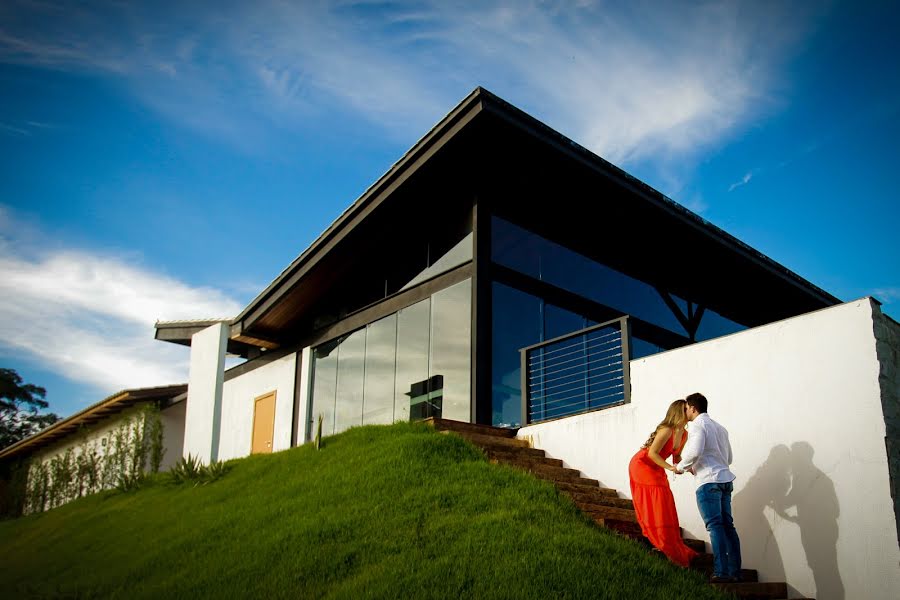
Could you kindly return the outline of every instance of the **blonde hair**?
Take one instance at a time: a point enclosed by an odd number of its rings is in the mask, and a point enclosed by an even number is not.
[[[652,444],[657,434],[661,428],[666,427],[674,429],[678,427],[682,427],[686,422],[686,417],[684,413],[686,403],[684,399],[679,399],[672,402],[669,407],[663,420],[650,435],[646,442],[642,446],[642,448],[649,448]]]

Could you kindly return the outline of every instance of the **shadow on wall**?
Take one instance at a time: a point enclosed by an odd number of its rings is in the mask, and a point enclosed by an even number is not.
[[[745,556],[762,556],[764,564],[760,566],[768,580],[784,580],[785,571],[781,554],[763,509],[767,506],[783,519],[798,526],[802,545],[816,585],[816,599],[821,600],[844,600],[845,593],[837,562],[838,520],[840,509],[833,481],[813,463],[814,450],[808,442],[796,442],[789,448],[784,445],[773,446],[769,456],[734,499],[734,514],[739,520],[739,529],[753,533],[742,540]]]
[[[745,562],[751,563],[770,581],[785,581],[785,570],[781,552],[765,512],[766,506],[771,507],[775,502],[785,498],[791,485],[790,472],[790,449],[784,445],[778,445],[772,448],[767,459],[748,480],[746,484],[734,497],[732,502],[736,528],[741,538],[742,554]]]

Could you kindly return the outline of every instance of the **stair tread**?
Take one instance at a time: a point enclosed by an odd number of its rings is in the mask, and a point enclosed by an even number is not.
[[[609,496],[618,497],[616,489],[600,487],[598,484],[588,485],[577,483],[560,482],[557,486],[561,491],[581,493],[596,493]]]
[[[597,523],[619,534],[639,541],[652,548],[652,544],[643,535],[631,500],[619,497],[615,489],[600,487],[599,481],[582,477],[580,471],[563,466],[562,460],[547,458],[544,451],[529,446],[527,441],[514,439],[507,433],[501,438],[481,426],[465,428],[468,424],[454,424],[448,425],[439,419],[431,419],[442,433],[454,432],[481,447],[492,462],[501,463],[528,471],[535,476],[552,481],[558,490],[570,496],[577,507]],[[787,587],[785,582],[758,582],[758,571],[751,569],[741,569],[742,581],[733,583],[710,583],[719,590],[749,600],[777,600],[787,597]],[[702,540],[684,538],[684,544],[701,554],[690,564],[693,570],[711,574],[713,559],[712,555],[706,552],[706,543]]]
[[[737,583],[711,583],[711,585],[722,591],[733,594],[739,598],[766,600],[770,599],[775,600],[787,597],[787,587],[785,582],[739,582]]]
[[[429,417],[423,421],[429,423],[438,431],[454,431],[456,432],[465,431],[507,438],[513,438],[516,436],[518,429],[502,428],[485,425],[452,420],[433,417]]]
[[[563,462],[559,459],[555,459],[544,456],[538,456],[530,454],[524,454],[504,452],[493,449],[482,449],[489,459],[504,463],[522,462],[527,463],[533,463],[541,465],[557,467],[563,467]]]
[[[458,435],[479,446],[498,447],[526,448],[530,447],[527,441],[513,438],[490,435],[468,431],[452,430],[440,430],[439,433],[446,434],[453,434]]]

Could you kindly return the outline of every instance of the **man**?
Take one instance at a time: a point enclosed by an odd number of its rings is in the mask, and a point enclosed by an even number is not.
[[[739,538],[733,524],[731,501],[735,476],[728,468],[732,461],[732,453],[727,430],[707,415],[707,400],[702,394],[694,393],[686,397],[685,416],[691,424],[688,440],[681,454],[676,473],[691,472],[697,479],[698,487],[696,493],[698,506],[710,537],[714,558],[712,582],[740,582],[741,556]]]

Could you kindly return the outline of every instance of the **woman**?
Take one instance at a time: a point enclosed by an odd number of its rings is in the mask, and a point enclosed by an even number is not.
[[[644,536],[674,563],[687,568],[691,560],[697,553],[685,545],[681,537],[680,528],[673,496],[669,487],[666,471],[677,471],[675,466],[680,460],[680,451],[684,446],[687,436],[684,426],[686,422],[684,400],[676,400],[669,406],[665,418],[631,460],[629,466],[630,484],[635,511]],[[673,456],[673,465],[666,462],[668,456]]]

